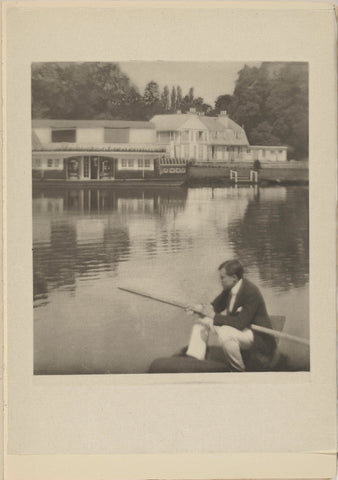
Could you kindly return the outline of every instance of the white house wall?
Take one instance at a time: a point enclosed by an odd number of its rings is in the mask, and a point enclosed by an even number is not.
[[[130,129],[129,143],[136,144],[140,144],[144,143],[149,144],[156,144],[156,130],[154,129]]]
[[[152,159],[149,160],[149,166],[145,166],[145,164],[146,156],[143,160],[143,166],[139,166],[138,163],[138,158],[131,159],[127,159],[119,158],[117,162],[117,168],[120,172],[122,170],[135,171],[154,171],[154,160]],[[142,159],[142,157],[140,154],[139,158]]]
[[[51,142],[51,129],[49,128],[34,128],[34,131],[36,134],[41,143],[45,144]]]
[[[37,156],[33,156],[32,163],[32,169],[37,170],[55,170],[62,171],[64,167],[63,159],[61,158],[55,158],[54,156],[48,157],[48,153],[47,155],[43,157]]]
[[[91,144],[103,144],[104,142],[104,129],[102,128],[77,128],[76,135],[76,143]]]

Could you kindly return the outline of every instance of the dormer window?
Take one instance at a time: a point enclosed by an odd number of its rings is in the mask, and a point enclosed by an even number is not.
[[[70,129],[52,129],[51,136],[53,144],[54,143],[58,143],[63,142],[68,143],[72,143],[76,142],[76,130],[77,129],[74,128]]]

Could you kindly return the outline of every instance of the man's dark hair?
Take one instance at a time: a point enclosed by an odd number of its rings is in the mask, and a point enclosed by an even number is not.
[[[237,260],[230,260],[223,262],[218,268],[219,271],[224,268],[228,276],[236,275],[240,280],[243,277],[244,269],[241,263]]]

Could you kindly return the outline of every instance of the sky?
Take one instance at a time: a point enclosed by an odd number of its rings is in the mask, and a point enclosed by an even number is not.
[[[142,95],[146,84],[152,80],[158,83],[161,91],[165,85],[168,85],[171,93],[172,86],[181,85],[183,96],[187,94],[190,87],[194,87],[194,96],[203,98],[205,103],[209,103],[213,108],[215,100],[220,95],[233,93],[238,71],[242,69],[245,64],[252,66],[259,66],[261,62],[166,62],[162,61],[154,62],[142,62],[136,61],[132,62],[119,62],[122,71],[127,74],[133,84],[137,86]]]

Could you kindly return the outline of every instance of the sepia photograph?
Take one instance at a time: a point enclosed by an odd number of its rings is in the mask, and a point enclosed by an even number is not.
[[[116,1],[94,2],[4,2],[3,14],[4,257],[4,355],[5,457],[8,480],[43,479],[120,480],[137,479],[332,478],[336,465],[336,386],[335,365],[336,273],[335,269],[336,207],[336,19],[331,7],[317,2]]]
[[[309,152],[308,62],[203,62],[131,61],[127,62],[39,62],[31,65],[34,342],[34,375],[207,373],[218,372],[290,372],[310,370],[309,291]]]

